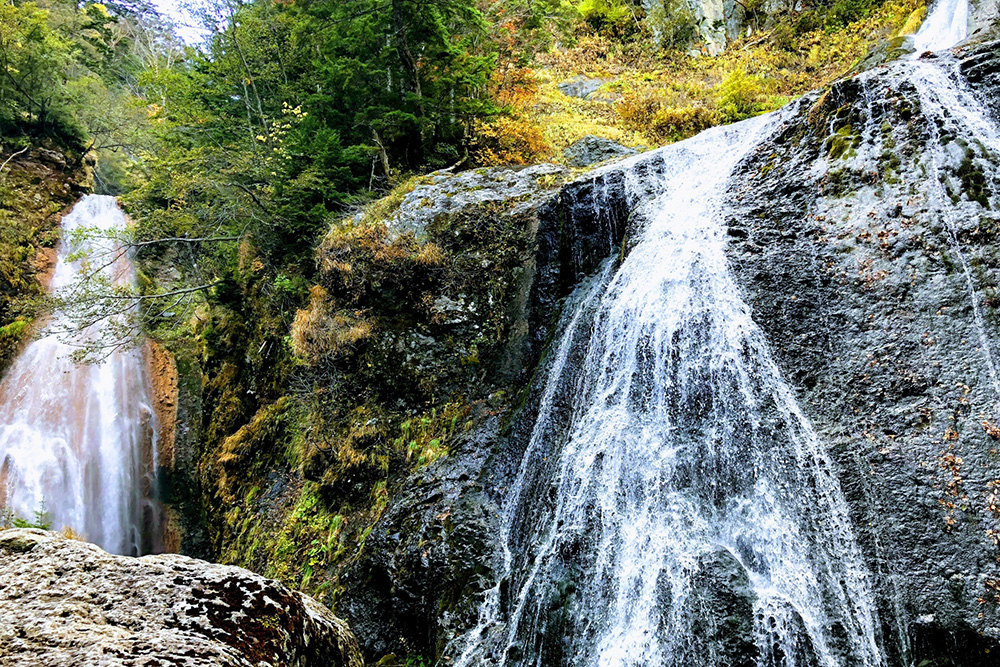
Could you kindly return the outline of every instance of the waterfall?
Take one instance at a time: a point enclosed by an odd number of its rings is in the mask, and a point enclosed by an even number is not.
[[[965,39],[968,34],[969,12],[969,0],[938,0],[914,37],[914,57],[918,57],[927,51],[939,51],[949,48]]]
[[[613,258],[567,302],[541,387],[533,431],[502,500],[496,585],[485,593],[476,626],[448,648],[456,665],[620,667],[715,665],[758,667],[877,667],[886,664],[873,591],[831,460],[774,361],[728,266],[725,193],[732,169],[781,123],[788,110],[725,128],[716,128],[662,150],[666,170],[661,196],[635,212],[646,224],[618,266]],[[910,62],[896,65],[916,87],[930,119],[970,134],[992,150],[1000,148],[997,136],[970,94],[936,63]],[[918,52],[950,47],[967,34],[968,4],[965,0],[940,0],[917,35]],[[969,267],[962,259],[991,376],[997,378],[991,345],[984,331]],[[958,237],[947,211],[950,198],[936,197],[957,249]]]
[[[549,375],[534,431],[506,503],[502,522],[503,578],[483,606],[480,621],[456,664],[623,666],[712,664],[708,635],[725,629],[710,629],[713,573],[722,568],[745,579],[746,622],[752,626],[757,664],[880,665],[871,595],[840,490],[822,447],[776,367],[726,264],[723,196],[730,169],[780,121],[780,115],[715,129],[667,149],[665,194],[646,210],[649,220],[642,237],[610,279],[597,279],[571,309]],[[552,398],[561,391],[573,400]]]
[[[155,513],[150,502],[156,442],[155,418],[152,407],[150,378],[143,349],[116,350],[100,363],[77,365],[69,358],[75,348],[56,332],[66,327],[66,315],[57,311],[46,329],[19,355],[0,385],[0,506],[20,517],[30,520],[41,508],[48,513],[54,529],[68,528],[111,552],[135,555],[153,550]],[[124,226],[124,216],[113,197],[90,195],[83,198],[63,221],[64,239],[60,246],[52,285],[55,290],[72,286],[82,268],[78,255],[92,250],[104,257],[114,250],[107,241],[74,242],[74,231],[108,232]],[[134,271],[126,255],[101,269],[112,283],[133,284]],[[96,342],[101,331],[91,329],[82,336]]]
[[[969,210],[957,216],[963,209],[978,206],[975,202],[953,202],[944,185],[947,180],[942,174],[953,159],[948,153],[954,138],[968,138],[967,145],[971,156],[995,164],[1000,153],[1000,130],[985,116],[981,105],[963,84],[954,62],[949,70],[936,63],[915,63],[910,78],[916,87],[922,106],[924,115],[932,120],[929,126],[931,137],[927,159],[930,175],[926,195],[947,229],[952,253],[957,257],[964,276],[984,362],[996,395],[1000,400],[1000,383],[993,343],[984,324],[982,298],[973,276],[972,268],[962,249],[958,224],[959,219],[969,219]],[[946,141],[942,137],[946,132],[953,139]]]

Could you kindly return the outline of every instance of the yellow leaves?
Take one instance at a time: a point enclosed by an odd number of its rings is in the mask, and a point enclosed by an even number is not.
[[[894,35],[925,2],[921,0],[889,0],[867,18],[840,30],[828,32],[822,28],[784,40],[761,33],[735,42],[718,57],[705,54],[692,57],[674,50],[656,53],[640,44],[619,44],[605,36],[585,35],[572,48],[539,55],[539,69],[533,74],[540,87],[533,106],[524,102],[518,106],[520,122],[541,127],[545,139],[556,153],[586,134],[595,134],[629,145],[655,145],[686,138],[709,126],[769,111],[808,91],[823,87],[847,71],[877,39]],[[556,92],[556,83],[581,74],[612,79],[602,90],[603,102],[570,98]],[[484,157],[485,164],[503,163],[513,157],[491,145]],[[486,136],[486,144],[497,138]],[[525,73],[523,81],[533,78]]]
[[[897,36],[903,36],[913,34],[917,32],[922,24],[927,12],[926,6],[922,6],[912,11],[908,17],[902,28],[898,31]]]
[[[687,138],[718,123],[718,116],[714,110],[701,105],[675,106],[669,103],[670,97],[664,95],[662,91],[649,89],[638,91],[629,88],[615,105],[614,109],[626,127],[639,132],[643,132],[655,143],[673,142]]]
[[[552,148],[546,140],[543,131],[539,126],[527,119],[504,117],[499,117],[491,120],[477,122],[472,148],[476,163],[485,166],[520,165],[536,163],[543,161],[553,154]]]
[[[301,105],[293,107],[286,102],[283,102],[282,107],[282,113],[293,117],[296,119],[301,119],[307,117],[309,113],[302,111]],[[284,127],[291,127],[287,125]]]

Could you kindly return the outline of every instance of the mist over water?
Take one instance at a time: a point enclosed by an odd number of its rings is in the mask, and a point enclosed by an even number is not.
[[[100,364],[76,364],[69,358],[75,349],[55,332],[67,328],[66,315],[57,311],[39,337],[24,349],[0,383],[0,504],[19,518],[33,520],[37,511],[47,511],[54,530],[67,528],[110,552],[133,555],[157,550],[158,517],[151,499],[157,442],[150,378],[144,348],[114,351]],[[55,291],[72,285],[82,267],[73,255],[89,249],[102,256],[113,250],[108,241],[94,240],[88,249],[72,242],[75,229],[113,230],[124,225],[124,216],[113,197],[90,195],[82,199],[63,220],[64,241],[60,245],[52,286]],[[103,269],[110,282],[132,284],[135,273],[126,255]],[[81,336],[91,342],[99,340],[101,322]]]

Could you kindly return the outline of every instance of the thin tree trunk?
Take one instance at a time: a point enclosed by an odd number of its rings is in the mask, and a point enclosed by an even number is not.
[[[373,138],[379,149],[383,168],[387,179],[390,179],[390,166],[387,153],[383,143],[377,131],[372,127],[372,132]]]

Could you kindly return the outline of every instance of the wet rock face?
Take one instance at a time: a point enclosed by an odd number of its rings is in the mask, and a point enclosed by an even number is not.
[[[495,555],[500,488],[525,443],[522,430],[531,420],[518,419],[514,435],[502,433],[500,417],[486,419],[452,448],[448,456],[402,482],[384,515],[367,539],[354,567],[344,578],[345,591],[338,609],[348,618],[368,659],[373,662],[387,655],[418,655],[429,661],[443,659],[449,642],[475,624],[484,590],[492,585],[492,568]],[[604,167],[557,188],[536,190],[516,206],[531,214],[530,256],[521,270],[521,282],[508,310],[514,332],[500,362],[509,370],[481,390],[501,389],[508,398],[489,406],[506,421],[511,402],[527,384],[556,323],[563,298],[605,258],[619,250],[630,225],[630,210],[653,194],[664,164],[660,155],[653,153]],[[503,191],[477,186],[510,178],[540,178],[539,171],[486,170],[478,174],[446,176],[411,200],[427,211],[445,208],[438,198],[470,202],[477,197],[496,197]],[[412,220],[414,215],[406,202],[400,207],[400,219]],[[456,303],[441,303],[439,308],[456,310],[447,316],[460,318]],[[468,202],[464,205],[475,212],[476,205]],[[440,216],[428,229],[442,223]]]
[[[93,665],[164,665],[245,667],[270,665],[361,667],[356,641],[345,624],[316,602],[279,584],[239,568],[215,565],[176,555],[133,558],[110,555],[93,545],[34,529],[13,529],[0,532],[0,665],[34,666]]]
[[[767,333],[775,359],[826,447],[837,461],[856,532],[872,574],[888,664],[991,666],[1000,654],[1000,560],[996,495],[1000,470],[998,389],[992,366],[999,325],[997,275],[1000,270],[997,156],[974,136],[955,130],[956,106],[943,116],[922,105],[920,93],[900,65],[892,65],[838,84],[824,96],[804,100],[795,115],[736,171],[731,192],[730,259],[757,323]],[[933,65],[963,73],[982,100],[997,100],[1000,92],[994,75],[1000,60],[995,44],[966,48],[959,64],[938,58]]]
[[[885,65],[801,101],[780,127],[739,166],[731,180],[727,211],[730,264],[782,373],[836,464],[856,535],[871,573],[884,654],[888,666],[975,667],[994,665],[1000,649],[1000,383],[996,378],[1000,336],[1000,157],[980,139],[960,130],[958,106],[942,112],[926,108],[905,64]],[[450,640],[472,625],[495,558],[495,511],[524,448],[539,387],[536,373],[535,388],[501,437],[492,435],[409,480],[376,529],[344,600],[372,657],[397,651],[441,660]],[[637,231],[632,210],[654,197],[663,158],[655,151],[600,170],[567,185],[537,209],[538,231],[524,318],[533,352],[522,357],[528,368],[536,364],[564,297],[606,257],[626,251]],[[719,652],[715,664],[753,664],[752,603],[740,565],[721,552],[701,564],[705,613],[697,637],[708,637],[703,650]],[[995,42],[967,44],[954,61],[942,56],[923,63],[962,77],[987,110],[986,122],[1000,125],[1000,50]]]
[[[389,654],[443,657],[447,641],[476,622],[482,592],[492,583],[490,563],[499,512],[478,481],[493,445],[499,420],[493,418],[468,437],[450,456],[421,471],[408,481],[366,541],[366,549],[356,565],[344,579],[348,592],[339,611],[347,616],[369,658],[376,660]]]

